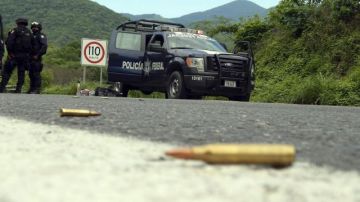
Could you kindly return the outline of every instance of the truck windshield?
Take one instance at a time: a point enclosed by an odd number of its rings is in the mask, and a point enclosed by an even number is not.
[[[178,32],[168,33],[168,39],[169,47],[172,49],[195,49],[212,51],[223,52],[227,52],[224,47],[215,40],[211,38],[204,35],[195,34],[189,33]]]

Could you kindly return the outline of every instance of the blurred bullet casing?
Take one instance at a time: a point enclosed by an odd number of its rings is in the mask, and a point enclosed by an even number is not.
[[[97,112],[89,110],[72,109],[66,109],[62,108],[61,110],[60,108],[60,113],[61,117],[67,116],[78,117],[85,117],[96,116],[100,116],[101,114]]]
[[[210,145],[199,147],[195,147],[190,150],[190,155],[188,155],[183,159],[201,160],[211,164],[263,164],[277,166],[289,166],[295,161],[296,151],[295,147],[291,145],[250,145],[220,145]]]

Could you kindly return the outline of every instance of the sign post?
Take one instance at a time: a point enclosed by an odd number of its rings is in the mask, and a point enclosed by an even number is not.
[[[103,69],[102,68],[107,66],[108,56],[108,41],[106,40],[88,39],[84,38],[82,39],[81,54],[81,65],[84,67],[83,72],[83,83],[87,82],[86,81],[86,71],[87,71],[86,67],[89,66],[97,66],[101,68],[100,71],[100,87],[102,84],[102,78],[103,74],[102,73]]]

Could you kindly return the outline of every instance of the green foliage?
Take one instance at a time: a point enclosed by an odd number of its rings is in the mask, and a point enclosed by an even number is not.
[[[294,37],[300,37],[304,31],[310,26],[309,22],[309,18],[311,15],[312,9],[312,3],[302,0],[283,0],[277,8],[270,13],[270,19],[273,23],[279,27],[288,29],[292,32]]]
[[[309,1],[283,0],[278,7],[271,12],[266,22],[272,28],[264,34],[256,47],[257,71],[257,86],[253,97],[254,101],[305,104],[340,105],[351,105],[360,106],[360,83],[359,79],[360,73],[360,38],[359,21],[360,13],[354,8],[354,4],[346,4],[353,1],[341,1],[343,6],[350,9],[351,17],[345,19],[339,16],[340,11],[337,6],[340,1]]]
[[[165,99],[165,94],[163,93],[155,92],[149,95],[146,95],[144,94],[140,91],[130,91],[128,96],[132,98],[148,98],[161,99]]]
[[[333,9],[334,11],[333,15],[337,18],[346,22],[348,22],[354,19],[359,14],[360,10],[360,4],[358,0],[334,0],[333,5]]]
[[[240,23],[239,28],[236,33],[236,41],[243,41],[241,40],[252,42],[250,43],[255,44],[263,38],[264,34],[270,30],[271,26],[267,24],[265,20],[264,20],[258,16],[254,16],[256,17],[251,18],[248,20]]]
[[[77,81],[74,81],[67,84],[61,85],[53,85],[49,86],[43,90],[43,93],[46,94],[51,94],[70,95],[76,95],[77,91]],[[94,90],[98,87],[99,87],[99,83],[97,82],[88,82],[85,84],[81,84],[81,89],[85,89]]]
[[[3,16],[6,27],[9,29],[15,26],[15,20],[19,17],[27,17],[30,21],[38,21],[42,23],[44,28],[44,31],[47,35],[51,44],[58,44],[63,45],[73,41],[80,41],[81,38],[97,38],[108,39],[112,30],[117,26],[126,21],[127,18],[92,1],[86,0],[55,0],[0,0],[0,12]]]
[[[46,88],[41,92],[44,94],[51,94],[68,95],[76,95],[76,86],[70,85],[53,85]]]

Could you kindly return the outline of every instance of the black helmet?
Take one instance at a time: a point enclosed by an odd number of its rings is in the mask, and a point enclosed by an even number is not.
[[[32,22],[31,25],[31,29],[34,28],[38,28],[41,32],[42,28],[42,25],[38,22]]]
[[[16,20],[16,24],[19,24],[17,25],[21,24],[27,26],[28,24],[28,20],[25,18],[19,18]]]

